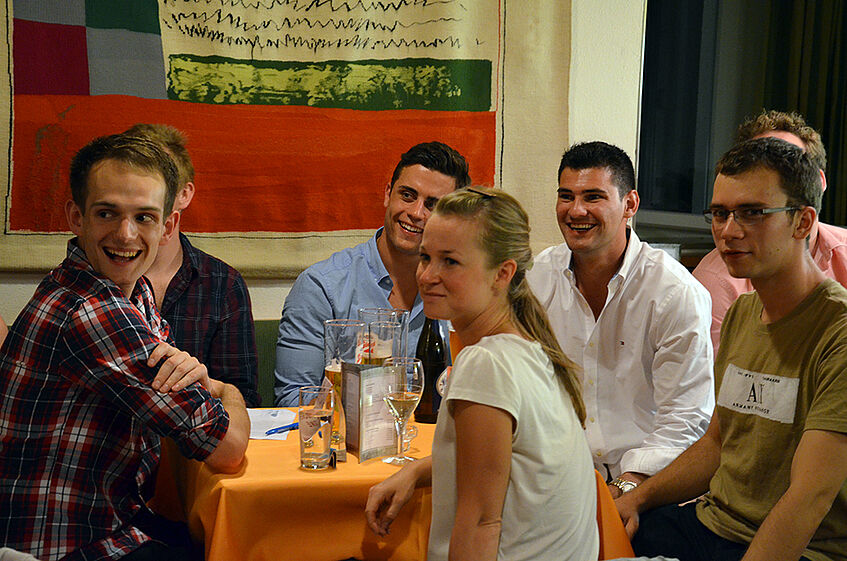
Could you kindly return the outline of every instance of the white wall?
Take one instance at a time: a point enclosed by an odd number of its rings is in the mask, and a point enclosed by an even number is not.
[[[556,184],[555,174],[561,153],[572,142],[601,139],[619,145],[635,159],[636,155],[646,0],[571,0],[568,26],[568,3],[560,0],[544,0],[531,4],[521,0],[506,0],[505,103],[502,109],[504,133],[502,186],[525,204],[531,220],[533,246],[536,251],[561,240],[553,212]],[[291,287],[292,280],[247,279],[256,319],[274,319],[279,317],[284,299]],[[42,275],[0,274],[0,314],[8,323],[13,320],[32,295]],[[551,52],[566,52],[570,46],[569,60],[553,61],[552,66],[562,73],[554,76],[531,63]],[[509,48],[518,46],[523,50],[519,55]]]
[[[293,280],[287,280],[279,281],[267,279],[247,279],[248,288],[250,292],[253,309],[254,319],[280,319],[283,303],[293,283]]]
[[[646,14],[646,0],[573,0],[571,16],[572,33],[569,100],[569,139],[571,143],[580,141],[603,140],[621,147],[635,160],[637,156],[641,78],[643,62],[643,48]]]
[[[11,323],[32,296],[35,289],[44,276],[40,274],[0,274],[0,315],[7,323]],[[279,319],[283,303],[294,281],[288,280],[246,279],[251,298],[254,314],[254,319]]]

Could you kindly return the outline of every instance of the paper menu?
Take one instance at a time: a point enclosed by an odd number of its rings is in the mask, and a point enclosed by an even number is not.
[[[343,385],[344,391],[343,402],[346,424],[346,442],[348,451],[357,454],[360,463],[369,459],[396,454],[396,433],[393,419],[383,398],[387,384],[394,379],[394,373],[382,367],[372,367],[344,362],[342,366]]]

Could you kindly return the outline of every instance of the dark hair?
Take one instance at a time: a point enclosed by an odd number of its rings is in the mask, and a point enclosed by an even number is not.
[[[146,137],[123,134],[116,134],[97,138],[79,150],[72,160],[70,170],[70,184],[73,200],[83,213],[87,211],[85,207],[88,191],[88,181],[91,168],[101,160],[114,160],[145,172],[159,174],[165,182],[164,214],[169,215],[173,209],[174,199],[179,188],[177,166],[161,144]]]
[[[525,278],[526,272],[533,264],[529,240],[530,227],[527,214],[516,199],[502,191],[484,187],[476,187],[455,191],[441,198],[434,209],[433,214],[475,219],[481,225],[480,245],[488,257],[488,267],[494,267],[511,258],[518,265],[511,281],[508,292],[512,320],[522,335],[541,344],[542,348],[551,360],[556,374],[560,379],[569,395],[580,422],[584,426],[586,411],[577,374],[578,368],[563,352],[551,328],[546,312],[531,290]]]
[[[806,123],[802,115],[796,112],[787,113],[774,110],[764,111],[755,117],[749,117],[736,129],[736,144],[773,131],[784,131],[795,135],[802,141],[809,156],[816,167],[825,171],[827,162],[826,153],[820,134]]]
[[[163,124],[136,124],[124,133],[134,136],[145,136],[164,145],[176,163],[179,174],[180,187],[194,180],[194,167],[187,149],[187,139],[184,133],[172,126]]]
[[[723,155],[716,165],[715,172],[725,176],[733,176],[757,169],[767,169],[776,172],[780,178],[780,188],[787,194],[789,206],[810,206],[819,212],[822,195],[819,168],[813,163],[811,157],[799,147],[776,137],[764,137],[746,141],[736,145]]]
[[[613,181],[618,189],[621,199],[629,192],[636,189],[633,163],[625,151],[616,146],[600,141],[593,142],[577,143],[568,148],[562,157],[558,171],[557,180],[561,177],[562,171],[566,168],[577,170],[593,168],[607,168],[611,173]]]
[[[446,144],[435,141],[416,144],[403,154],[393,173],[390,184],[392,188],[404,168],[418,164],[432,171],[436,171],[453,178],[456,183],[456,189],[470,185],[470,179],[467,162],[461,154]]]

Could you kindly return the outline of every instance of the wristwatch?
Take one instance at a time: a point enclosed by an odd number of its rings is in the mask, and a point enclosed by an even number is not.
[[[614,478],[609,484],[618,488],[623,494],[637,487],[637,483],[619,478]]]

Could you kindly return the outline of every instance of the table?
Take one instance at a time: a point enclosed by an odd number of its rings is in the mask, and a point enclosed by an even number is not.
[[[231,475],[213,473],[205,464],[183,458],[171,441],[163,441],[163,456],[152,506],[158,512],[170,518],[187,521],[193,537],[204,542],[207,561],[253,561],[283,559],[303,561],[337,561],[353,557],[370,561],[383,560],[425,560],[431,519],[431,489],[418,490],[392,525],[390,536],[379,538],[367,527],[364,511],[369,488],[399,470],[376,459],[360,464],[355,456],[348,454],[348,461],[338,463],[337,469],[310,473],[299,468],[299,447],[297,432],[292,432],[286,441],[251,440],[248,445],[245,462],[239,473]],[[418,424],[419,433],[407,454],[420,458],[430,454],[435,425]]]

